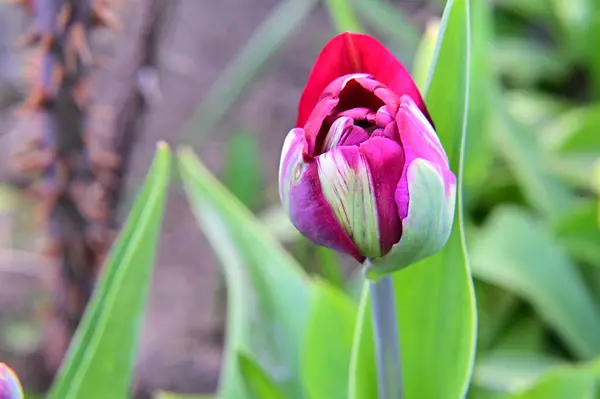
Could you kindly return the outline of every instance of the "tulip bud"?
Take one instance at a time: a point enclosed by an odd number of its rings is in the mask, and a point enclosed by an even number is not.
[[[456,181],[425,105],[414,83],[404,68],[383,45],[367,35],[345,33],[333,39],[325,48],[319,57],[300,101],[297,127],[291,130],[284,143],[280,162],[279,179],[281,200],[293,223],[301,233],[316,243],[349,254],[361,263],[369,259],[368,277],[375,277],[407,266],[440,250],[448,239],[453,223]]]
[[[23,391],[19,380],[17,376],[8,366],[3,363],[0,363],[0,399],[23,399],[24,397]]]

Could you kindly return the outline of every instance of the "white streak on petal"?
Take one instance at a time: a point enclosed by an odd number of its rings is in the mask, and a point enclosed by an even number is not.
[[[339,144],[345,136],[347,136],[353,125],[353,119],[347,116],[343,116],[336,119],[330,128],[324,140],[322,152],[326,152],[339,145]]]
[[[330,205],[335,216],[344,230],[358,248],[361,254],[369,258],[381,256],[381,249],[379,237],[378,219],[371,175],[367,162],[362,154],[357,154],[358,162],[355,169],[349,165],[340,148],[333,149],[317,158],[319,179],[324,197]]]

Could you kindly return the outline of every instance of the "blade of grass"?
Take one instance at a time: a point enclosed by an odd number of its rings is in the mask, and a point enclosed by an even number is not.
[[[307,15],[311,12],[318,0],[289,0],[281,3],[273,9],[248,40],[244,48],[232,59],[206,96],[204,100],[192,118],[184,135],[184,139],[194,144],[200,142],[211,131],[238,100],[269,60],[281,47],[299,26]]]
[[[325,3],[328,9],[333,22],[338,32],[350,31],[353,32],[361,32],[363,31],[355,15],[352,5],[350,5],[348,0],[325,0]]]
[[[105,398],[124,399],[128,396],[139,339],[139,334],[147,299],[154,262],[154,253],[158,237],[169,178],[171,158],[169,149],[165,143],[159,143],[156,156],[144,185],[123,229],[106,262],[105,269],[71,344],[64,363],[48,395],[48,399],[75,399],[79,398],[94,399]]]
[[[402,63],[411,64],[413,54],[415,54],[420,39],[420,35],[417,28],[409,19],[405,17],[401,11],[386,1],[378,0],[351,0],[351,4],[355,7],[359,15],[372,25],[374,30],[378,31],[392,41],[394,48],[398,47],[401,52],[398,56]]]

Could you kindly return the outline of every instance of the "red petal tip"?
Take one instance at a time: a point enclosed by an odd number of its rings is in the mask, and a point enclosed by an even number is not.
[[[384,45],[374,38],[368,35],[360,33],[344,32],[330,39],[319,55],[314,65],[300,100],[298,117],[296,127],[302,127],[315,106],[322,92],[329,83],[341,76],[354,73],[367,73],[386,85],[399,96],[406,94],[412,97],[421,110],[428,116],[427,110],[419,92],[408,71]]]

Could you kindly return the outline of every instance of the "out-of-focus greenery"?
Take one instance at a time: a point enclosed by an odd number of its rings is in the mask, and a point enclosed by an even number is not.
[[[452,236],[444,251],[394,275],[407,398],[518,398],[569,399],[597,397],[600,375],[600,218],[598,214],[600,183],[600,55],[592,44],[600,40],[600,2],[593,0],[449,0],[442,19],[433,18],[423,33],[400,8],[383,0],[353,1],[330,0],[327,8],[332,15],[332,30],[365,29],[398,51],[399,58],[409,63],[422,90],[459,181],[458,211]],[[260,148],[249,133],[239,133],[231,141],[222,185],[187,148],[178,153],[178,167],[194,213],[219,259],[228,289],[229,306],[224,363],[217,397],[228,399],[311,398],[375,398],[376,385],[367,296],[360,293],[361,279],[345,282],[341,258],[300,238],[276,203],[261,211]],[[151,256],[168,170],[168,153],[160,152],[129,223],[138,222],[137,229],[125,228],[52,393],[57,398],[92,398],[86,389],[111,379],[114,355],[124,356],[111,398],[125,398],[124,383],[130,375],[140,313],[152,263]],[[211,91],[190,128],[190,135],[218,123],[271,56],[311,10],[316,1],[289,0],[280,4]],[[163,392],[159,398],[179,398]]]

